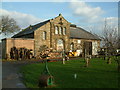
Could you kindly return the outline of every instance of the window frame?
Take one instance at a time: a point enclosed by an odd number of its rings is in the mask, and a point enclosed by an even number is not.
[[[59,33],[59,27],[57,26],[55,26],[55,34],[60,34]],[[58,33],[56,33],[56,32],[57,32]]]
[[[47,32],[45,31],[43,31],[42,35],[43,33],[42,37],[43,35],[42,39],[45,40],[47,39]]]
[[[59,34],[62,35],[63,33],[63,29],[60,25],[59,30]]]
[[[63,35],[66,35],[66,27],[63,27]]]

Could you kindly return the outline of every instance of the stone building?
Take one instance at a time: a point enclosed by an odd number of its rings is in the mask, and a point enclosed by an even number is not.
[[[60,51],[65,50],[66,52],[73,51],[77,51],[82,57],[86,53],[90,55],[97,55],[97,52],[100,47],[100,39],[95,35],[94,35],[87,31],[81,28],[76,26],[77,25],[72,24],[65,19],[60,13],[59,16],[58,16],[53,19],[48,20],[37,24],[35,25],[31,25],[17,34],[15,35],[11,38],[3,39],[2,42],[4,48],[3,52],[3,56],[5,59],[6,55],[9,57],[10,48],[14,46],[18,48],[19,47],[25,47],[33,50],[34,51],[34,55],[36,56],[40,53],[38,52],[40,47],[40,46],[45,45],[49,48],[53,48],[53,50]]]

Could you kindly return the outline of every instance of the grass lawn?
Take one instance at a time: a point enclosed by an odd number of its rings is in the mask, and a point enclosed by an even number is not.
[[[49,71],[54,76],[55,82],[56,87],[54,88],[118,88],[118,81],[120,78],[120,73],[117,72],[117,63],[113,60],[112,59],[112,64],[107,64],[105,60],[100,59],[96,58],[97,59],[92,59],[90,62],[90,66],[88,67],[84,67],[85,64],[83,59],[75,60],[66,61],[66,64],[63,65],[61,61],[57,62],[51,62],[47,63]],[[26,86],[26,87],[31,88],[38,88],[38,83],[39,77],[44,68],[45,64],[44,63],[41,63],[37,64],[32,64],[24,66],[22,66],[20,71],[23,75],[23,81]],[[77,78],[75,80],[74,75],[75,74],[77,74]]]

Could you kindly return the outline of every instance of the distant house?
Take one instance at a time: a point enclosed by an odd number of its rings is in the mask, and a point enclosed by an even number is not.
[[[50,48],[52,48],[57,51],[59,52],[63,50],[65,50],[67,52],[71,51],[75,51],[79,52],[79,55],[84,56],[85,53],[91,55],[95,55],[99,54],[97,52],[100,47],[100,38],[99,38],[95,35],[94,35],[87,31],[81,28],[76,26],[77,25],[72,24],[65,19],[60,13],[56,18],[52,19],[39,23],[35,25],[31,25],[22,31],[15,35],[11,38],[7,38],[2,40],[3,46],[3,58],[9,57],[10,53],[10,49],[13,47],[18,47],[16,48],[25,47],[29,49],[32,49],[34,51],[34,55],[36,56],[40,53],[38,52],[40,47],[40,46],[45,45]]]

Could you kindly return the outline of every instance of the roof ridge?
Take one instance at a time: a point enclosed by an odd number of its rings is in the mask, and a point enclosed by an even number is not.
[[[40,27],[44,25],[45,24],[51,20],[49,19],[47,20],[46,20],[37,24],[28,26],[28,27],[19,32],[13,36],[12,35],[13,39],[15,37],[21,36],[21,34],[24,35],[25,33],[25,32],[29,31],[33,31],[25,34],[28,34],[34,32],[34,30],[35,30]],[[32,27],[31,29],[29,28]]]
[[[43,21],[37,24],[31,26],[33,27],[42,23],[50,21],[50,19]]]

